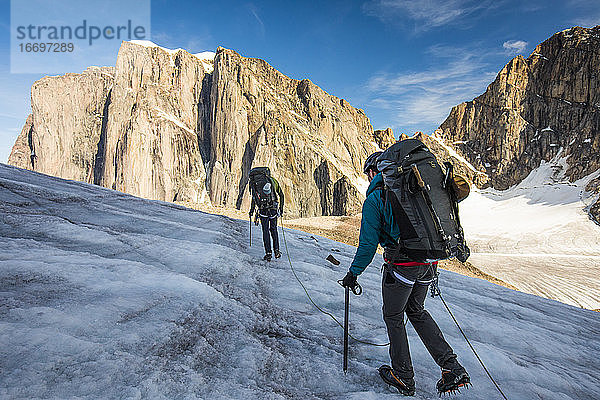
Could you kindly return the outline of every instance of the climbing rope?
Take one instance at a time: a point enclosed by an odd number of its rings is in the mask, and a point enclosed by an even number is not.
[[[283,234],[283,239],[286,251],[286,255],[292,272],[295,278],[303,289],[307,297],[313,306],[322,313],[328,316],[332,319],[343,329],[344,327],[334,315],[327,311],[323,309],[313,301],[307,289],[303,283],[299,278],[293,266],[290,255],[285,235],[285,231],[282,220],[281,226]],[[352,334],[348,334],[350,338],[359,343],[372,346],[383,347],[388,346],[390,342],[383,344],[379,344],[373,343],[355,338]]]
[[[439,296],[443,304],[457,326],[462,335],[483,368],[487,375],[505,400],[509,400],[508,399],[498,384],[492,376],[473,346],[456,319],[454,315],[445,301],[438,286],[438,280],[439,272],[436,272],[435,277],[430,287],[432,297]],[[344,327],[334,315],[323,309],[314,302],[307,289],[296,273],[292,263],[285,235],[285,230],[282,219],[281,227],[283,235],[283,239],[286,251],[286,255],[292,272],[295,278],[303,289],[307,297],[313,306],[322,313],[328,316],[332,319],[343,329]],[[383,347],[387,346],[391,343],[379,344],[373,343],[355,338],[353,335],[349,334],[350,338],[359,343],[372,346]]]
[[[439,288],[438,284],[438,280],[439,272],[436,272],[435,277],[431,285],[431,297],[439,296],[442,302],[446,309],[449,313],[457,327],[469,346],[479,362],[488,376],[502,396],[506,400],[508,400],[506,396],[498,384],[492,376],[485,365],[468,338],[459,324],[457,320],[447,304],[444,299]]]

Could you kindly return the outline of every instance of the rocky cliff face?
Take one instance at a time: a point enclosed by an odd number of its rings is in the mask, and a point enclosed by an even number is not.
[[[473,165],[450,145],[446,144],[444,140],[440,136],[440,130],[438,130],[431,135],[424,134],[421,132],[417,132],[413,137],[418,139],[425,143],[428,147],[436,156],[439,163],[449,162],[453,165],[455,173],[464,177],[478,187],[485,187],[488,183],[489,178],[482,168],[478,169]]]
[[[43,78],[32,86],[32,111],[9,159],[10,164],[65,178],[92,183],[151,199],[201,202],[210,201],[215,205],[248,208],[250,201],[247,185],[248,171],[255,166],[269,166],[286,193],[286,208],[291,216],[341,215],[359,211],[366,184],[361,173],[363,160],[390,136],[375,135],[368,119],[362,110],[354,108],[344,100],[329,95],[308,80],[298,81],[283,75],[263,60],[242,57],[234,51],[220,48],[209,59],[206,54],[193,55],[183,50],[168,50],[146,43],[123,42],[114,68],[90,68],[83,73]]]
[[[571,181],[586,177],[600,168],[600,60],[600,26],[589,29],[577,27],[558,33],[539,45],[527,59],[517,56],[504,67],[485,93],[471,101],[455,106],[438,131],[438,136],[446,145],[450,144],[479,171],[488,175],[480,182],[498,189],[505,189],[521,181],[544,160],[549,162],[557,157],[567,158],[567,168],[560,172]],[[592,208],[592,213],[598,221],[598,204]],[[590,191],[596,187],[592,184]]]
[[[385,149],[393,144],[398,140],[402,140],[408,137],[402,133],[398,139],[396,139],[391,128],[387,128],[383,130],[375,130],[374,133],[375,142],[381,149]]]
[[[364,192],[364,181],[361,174],[363,160],[375,149],[372,127],[363,111],[355,109],[344,100],[329,95],[308,80],[299,81],[288,78],[262,60],[245,58],[230,50],[219,49],[215,58],[211,92],[209,122],[211,133],[207,142],[208,168],[211,172],[207,181],[213,202],[241,208],[249,207],[249,197],[245,186],[250,168],[256,165],[269,166],[281,183],[291,210],[300,210],[300,215],[338,215],[358,211],[360,206],[360,192]]]
[[[97,147],[101,135],[108,95],[113,84],[115,69],[91,67],[81,74],[68,74],[56,77],[46,77],[34,83],[31,90],[32,115],[29,116],[9,158],[9,163],[21,167],[43,172],[52,175],[93,183]]]
[[[107,124],[104,136],[100,139],[98,159],[103,163],[97,174],[97,184],[146,198],[170,201],[178,199],[195,201],[200,200],[204,191],[205,170],[201,155],[200,143],[205,127],[200,123],[205,105],[203,94],[208,81],[205,77],[208,67],[194,56],[184,51],[168,52],[156,47],[147,47],[124,42],[118,54],[114,84],[108,100],[110,104],[107,109]]]

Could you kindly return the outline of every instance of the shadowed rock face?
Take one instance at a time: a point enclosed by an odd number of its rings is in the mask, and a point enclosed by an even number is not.
[[[359,211],[366,183],[361,173],[364,160],[389,136],[375,135],[368,119],[362,110],[353,108],[345,100],[329,95],[308,80],[294,80],[280,73],[263,60],[243,57],[231,50],[219,48],[212,60],[202,59],[183,50],[170,51],[157,47],[124,42],[119,50],[116,67],[90,68],[83,73],[43,78],[32,86],[32,112],[9,157],[9,164],[65,178],[93,183],[146,198],[170,201],[211,202],[215,205],[243,208],[249,207],[250,199],[247,187],[248,171],[255,166],[268,166],[281,184],[286,196],[286,209],[290,216],[342,215]]]
[[[600,49],[600,26],[589,29],[577,27],[558,33],[539,45],[527,59],[517,56],[504,67],[485,93],[471,101],[456,106],[440,127],[439,134],[444,141],[454,147],[478,170],[485,173],[490,180],[485,184],[502,190],[518,183],[544,160],[549,161],[556,157],[567,157],[567,167],[564,174],[571,182],[589,175],[600,168]],[[598,220],[598,204],[592,210],[592,215]]]
[[[372,126],[363,111],[354,108],[344,100],[329,95],[308,80],[299,81],[288,78],[262,60],[245,58],[230,50],[219,48],[215,58],[210,97],[210,112],[209,169],[208,189],[214,203],[245,208],[250,205],[246,184],[249,170],[256,165],[269,166],[281,184],[286,195],[286,203],[301,216],[344,214],[358,211],[360,202],[359,188],[366,185],[361,174],[362,163],[375,148]],[[333,186],[346,188],[345,199],[334,196]],[[344,179],[352,184],[346,186],[337,183]]]
[[[31,113],[27,118],[26,122],[20,134],[17,138],[9,156],[9,163],[30,170],[34,169],[35,159],[35,154],[33,150],[33,146],[31,142],[33,130],[33,116]]]

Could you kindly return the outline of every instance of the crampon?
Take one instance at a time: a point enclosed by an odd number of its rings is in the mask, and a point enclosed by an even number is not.
[[[450,370],[442,369],[442,377],[437,383],[438,396],[440,397],[443,395],[453,395],[457,393],[460,393],[460,389],[464,388],[464,389],[468,388],[471,384],[469,374],[462,368],[458,368],[460,369]]]

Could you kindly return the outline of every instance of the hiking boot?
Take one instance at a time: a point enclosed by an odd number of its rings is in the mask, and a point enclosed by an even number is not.
[[[442,375],[441,379],[437,382],[437,386],[438,394],[440,395],[444,393],[453,393],[456,391],[460,391],[460,387],[467,387],[470,383],[470,378],[468,374],[465,369],[461,366],[451,369],[446,369],[442,368]]]
[[[402,395],[407,396],[413,396],[415,393],[415,384],[414,379],[404,379],[400,378],[397,372],[393,370],[390,366],[386,365],[382,365],[378,370],[379,374],[384,382],[395,387]]]
[[[278,259],[281,257],[281,252],[279,250],[275,250],[274,253],[275,258]]]
[[[263,258],[263,260],[267,261],[271,261],[272,257],[271,253],[267,253]]]

